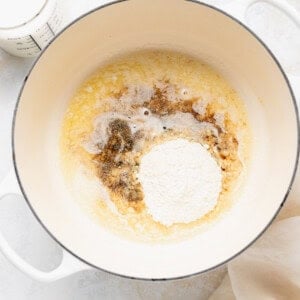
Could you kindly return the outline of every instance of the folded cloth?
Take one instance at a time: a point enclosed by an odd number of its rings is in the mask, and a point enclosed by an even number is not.
[[[214,292],[209,299],[212,300],[230,300],[234,299],[243,300],[258,300],[262,299],[271,300],[300,300],[300,177],[298,168],[298,179],[291,192],[289,198],[281,212],[274,222],[262,237],[257,241],[248,249],[235,259],[228,263],[228,272],[221,284]]]

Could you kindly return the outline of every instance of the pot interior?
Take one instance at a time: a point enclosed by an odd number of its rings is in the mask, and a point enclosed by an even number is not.
[[[287,193],[295,168],[297,153],[297,121],[294,102],[286,81],[279,67],[270,54],[252,34],[230,17],[206,5],[182,0],[146,1],[130,0],[116,3],[94,11],[72,25],[59,35],[38,60],[27,80],[20,98],[16,114],[14,137],[15,162],[22,186],[30,204],[40,220],[59,242],[82,259],[97,267],[126,276],[157,279],[179,277],[207,270],[227,260],[242,250],[264,230],[276,213]],[[241,96],[247,109],[253,134],[253,144],[251,164],[244,188],[238,200],[229,212],[200,234],[191,239],[176,243],[150,245],[126,240],[114,235],[93,223],[73,202],[61,179],[58,157],[58,137],[61,120],[74,89],[92,72],[107,59],[119,54],[146,48],[170,49],[193,55],[211,65],[226,77]]]

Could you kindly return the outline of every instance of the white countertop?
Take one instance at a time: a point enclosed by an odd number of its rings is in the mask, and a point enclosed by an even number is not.
[[[0,253],[0,299],[10,300],[37,299],[84,299],[200,299],[207,299],[211,292],[217,287],[226,271],[225,266],[206,274],[188,279],[168,282],[148,282],[129,280],[94,270],[84,271],[65,279],[53,283],[47,284],[34,281],[23,274],[10,264]],[[45,271],[50,270],[59,264],[61,256],[61,249],[49,237],[37,222],[27,207],[21,196],[11,196],[4,197],[0,204],[0,229],[19,254],[29,262]],[[300,76],[300,29],[280,11],[264,3],[257,3],[249,9],[247,15],[247,23],[271,48],[288,73]],[[12,113],[22,81],[34,60],[13,57],[0,50],[0,178],[0,182],[12,167],[10,140]],[[92,8],[109,1],[93,0],[66,0],[62,2],[65,7],[67,22]],[[209,0],[203,1],[217,6],[239,2],[244,0]],[[286,0],[293,4],[300,12],[300,0]],[[300,100],[300,88],[296,92],[296,97]]]

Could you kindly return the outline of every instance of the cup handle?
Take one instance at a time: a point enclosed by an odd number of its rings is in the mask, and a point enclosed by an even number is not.
[[[83,263],[67,252],[63,249],[63,255],[61,263],[55,270],[48,272],[44,272],[37,269],[28,263],[24,260],[14,251],[0,232],[0,250],[7,259],[17,268],[25,274],[34,279],[43,282],[50,282],[58,280],[78,272],[84,270],[90,269],[91,267]],[[0,199],[7,195],[12,194],[22,194],[19,187],[15,174],[13,170],[11,170],[4,180],[0,184]]]

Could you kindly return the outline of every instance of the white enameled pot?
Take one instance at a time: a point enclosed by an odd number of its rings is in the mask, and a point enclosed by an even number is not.
[[[65,29],[43,52],[26,78],[16,107],[13,128],[13,156],[18,182],[24,196],[36,217],[53,238],[65,249],[61,267],[49,273],[40,272],[22,260],[0,235],[0,245],[4,254],[22,271],[37,279],[47,281],[55,280],[81,270],[93,267],[126,277],[155,280],[181,278],[206,271],[226,262],[242,252],[261,235],[274,218],[283,204],[291,187],[298,161],[299,125],[296,102],[287,78],[275,57],[257,36],[231,15],[208,5],[194,1],[174,0],[131,0],[115,2],[98,8],[78,19]],[[129,51],[153,47],[182,51],[196,56],[210,64],[222,73],[241,95],[248,112],[254,137],[251,165],[245,183],[245,187],[231,210],[200,234],[190,239],[176,243],[148,245],[122,239],[96,225],[81,212],[69,196],[60,178],[61,174],[58,162],[58,134],[61,120],[75,87],[104,61],[112,56]],[[235,1],[231,10],[241,20],[246,8],[256,1]],[[282,9],[300,25],[299,17],[293,8],[281,1],[268,1]],[[1,193],[15,192],[18,187],[12,175],[2,184]]]

